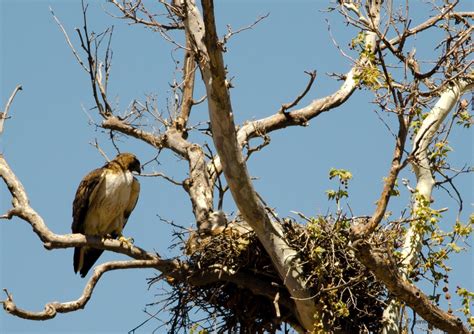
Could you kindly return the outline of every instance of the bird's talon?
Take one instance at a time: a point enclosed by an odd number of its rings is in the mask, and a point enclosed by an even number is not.
[[[128,238],[124,237],[125,236],[120,236],[118,239],[120,242],[122,246],[126,246],[130,248],[133,246],[134,240],[132,237]]]

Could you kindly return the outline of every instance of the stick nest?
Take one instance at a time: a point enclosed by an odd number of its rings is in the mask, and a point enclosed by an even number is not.
[[[191,235],[185,246],[188,254],[187,263],[197,273],[203,273],[203,277],[211,272],[218,277],[210,282],[194,278],[170,281],[171,291],[163,303],[171,311],[172,317],[166,324],[169,333],[181,332],[202,333],[211,332],[246,333],[274,333],[287,324],[298,327],[294,304],[280,277],[274,268],[269,257],[253,231],[242,233],[232,228],[226,228],[220,234],[204,236]],[[348,221],[336,221],[327,217],[314,219],[309,219],[304,226],[290,219],[285,219],[281,222],[288,243],[297,250],[306,285],[321,311],[315,317],[315,323],[319,325],[325,323],[329,328],[354,333],[378,333],[382,327],[380,321],[387,297],[386,290],[363,265],[358,262],[350,248]],[[242,282],[229,282],[228,276],[240,274],[249,279]],[[268,289],[256,289],[249,281],[263,283]],[[376,242],[386,242],[375,234]]]

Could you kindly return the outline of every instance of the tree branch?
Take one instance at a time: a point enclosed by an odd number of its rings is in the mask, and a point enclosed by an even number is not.
[[[437,22],[445,18],[454,19],[461,17],[474,18],[474,12],[451,12],[454,7],[458,3],[452,3],[445,8],[443,12],[438,15],[431,18],[411,29],[406,30],[403,35],[390,39],[389,42],[392,45],[396,45],[401,43],[403,44],[407,37],[417,34],[429,28],[434,26]],[[388,45],[381,45],[382,50],[388,47]]]
[[[263,133],[267,133],[285,128],[289,126],[307,126],[310,120],[318,116],[324,112],[334,109],[346,102],[358,86],[359,82],[356,78],[359,74],[362,67],[370,60],[364,55],[344,76],[345,80],[338,90],[328,96],[314,100],[304,107],[287,113],[282,113],[278,111],[274,114],[265,118],[253,121],[247,122],[241,126],[237,133],[237,140],[242,149],[250,139],[257,137]],[[220,158],[217,156],[208,165],[208,169],[214,180],[221,173],[222,169]],[[367,33],[365,40],[365,44],[371,51],[375,50],[376,40],[376,33]],[[375,6],[380,6],[380,3]]]
[[[408,123],[402,115],[398,115],[399,125],[399,129],[397,137],[390,170],[388,176],[385,180],[383,189],[379,199],[378,198],[376,209],[369,220],[367,224],[360,224],[352,227],[353,237],[356,239],[368,237],[378,226],[385,214],[389,201],[391,197],[391,193],[395,185],[399,173],[404,166],[401,162],[403,154],[408,131]]]
[[[296,317],[295,308],[295,302],[285,294],[282,287],[274,286],[270,282],[266,282],[255,277],[255,275],[250,274],[240,271],[232,274],[225,270],[219,269],[215,269],[213,270],[208,270],[194,274],[193,276],[189,277],[188,282],[195,286],[203,286],[217,282],[222,281],[233,283],[242,288],[249,289],[253,294],[267,297],[268,299],[273,301],[277,293],[281,293],[279,303],[283,306]]]
[[[61,302],[51,302],[46,304],[43,311],[33,312],[35,311],[28,311],[17,307],[13,299],[13,297],[5,288],[4,290],[7,295],[7,299],[1,302],[5,311],[12,315],[25,319],[32,320],[46,320],[54,318],[59,313],[66,313],[75,311],[84,308],[92,296],[96,285],[104,273],[113,270],[139,268],[155,268],[159,267],[159,261],[155,260],[133,260],[129,261],[115,261],[109,262],[96,266],[93,273],[85,287],[81,296],[77,299],[73,301],[60,303]]]
[[[173,126],[169,127],[165,133],[158,137],[150,133],[140,130],[113,116],[110,116],[102,122],[102,127],[108,129],[115,130],[133,137],[142,140],[156,148],[168,148],[187,160],[189,164],[189,173],[190,177],[184,182],[183,187],[188,192],[193,207],[193,211],[199,228],[207,226],[209,216],[212,211],[213,203],[213,194],[211,185],[210,185],[204,153],[199,145],[191,143],[183,138],[182,133]]]
[[[175,120],[172,125],[166,124],[167,129],[165,133],[158,136],[133,126],[126,120],[113,115],[107,95],[106,88],[108,75],[105,76],[105,81],[103,82],[97,54],[99,43],[95,45],[95,53],[91,45],[94,36],[89,35],[86,16],[87,6],[83,6],[83,18],[84,24],[83,29],[85,37],[78,31],[81,41],[81,46],[86,53],[90,70],[89,73],[93,96],[100,115],[103,119],[101,127],[105,129],[115,130],[145,142],[158,149],[165,148],[170,149],[189,162],[189,179],[184,184],[184,188],[189,194],[198,227],[206,225],[213,208],[213,188],[209,180],[205,156],[201,147],[186,140],[185,128],[191,107],[193,103],[192,95],[194,88],[194,60],[190,52],[185,60],[185,74],[182,113],[185,117],[181,123]],[[107,47],[107,55],[110,43]]]
[[[0,111],[0,135],[3,133],[4,125],[5,120],[8,118],[8,112],[12,103],[18,91],[22,90],[22,86],[21,85],[17,85],[10,96],[5,106],[4,112]]]
[[[72,43],[71,42],[69,37],[64,27],[57,17],[56,17],[54,12],[51,6],[49,8],[50,12],[53,17],[53,18],[61,30],[68,45],[71,50],[77,61],[85,71],[89,73],[89,69],[84,65],[84,63],[75,49]]]
[[[405,303],[432,325],[451,334],[468,334],[469,332],[463,325],[462,321],[458,318],[445,312],[431,302],[421,290],[409,283],[399,270],[394,260],[389,256],[391,250],[387,248],[384,249],[376,248],[369,242],[360,239],[353,244],[356,251],[357,258],[368,268],[372,271],[379,280],[383,281],[385,285],[392,294]]]
[[[471,73],[470,78],[454,81],[451,87],[446,88],[435,105],[424,120],[413,141],[413,147],[411,155],[413,156],[412,165],[417,181],[413,211],[412,224],[404,237],[401,253],[402,263],[400,274],[405,280],[416,261],[421,247],[423,236],[418,233],[416,227],[417,222],[416,211],[419,206],[420,197],[429,202],[431,201],[432,191],[435,181],[433,177],[428,156],[428,148],[442,123],[446,117],[460,98],[463,93],[471,89],[474,85],[474,78]],[[399,328],[398,329],[399,306],[392,300],[384,312],[385,326],[385,334],[398,334]],[[415,308],[413,309],[429,322],[427,318]]]
[[[270,220],[264,208],[260,203],[253,187],[241,152],[241,148],[237,141],[237,136],[233,119],[230,99],[225,82],[225,72],[222,55],[216,31],[212,1],[202,1],[204,18],[202,18],[194,1],[186,1],[187,14],[185,20],[185,26],[187,30],[193,37],[201,71],[206,87],[213,138],[216,149],[223,162],[223,171],[234,199],[242,215],[255,231],[259,239],[262,243],[292,296],[296,298],[296,306],[301,324],[308,329],[312,329],[314,325],[315,303],[313,299],[306,299],[311,296],[300,279],[301,275],[295,250],[291,249],[285,241],[280,225]]]
[[[34,232],[43,242],[45,248],[50,249],[68,248],[87,245],[92,247],[111,251],[127,255],[136,260],[109,262],[95,267],[94,272],[84,289],[83,293],[77,300],[64,303],[54,302],[46,304],[43,311],[33,312],[17,307],[11,294],[7,292],[7,299],[2,302],[4,309],[12,315],[31,320],[46,320],[55,317],[57,313],[65,313],[84,308],[91,297],[96,284],[104,273],[112,270],[136,268],[154,268],[162,272],[166,276],[197,286],[219,281],[225,281],[233,283],[241,287],[248,289],[257,295],[265,296],[273,301],[277,290],[268,283],[259,280],[254,277],[250,278],[242,273],[233,273],[211,271],[193,270],[187,264],[175,259],[161,259],[158,254],[148,252],[136,246],[124,246],[120,241],[113,239],[105,239],[77,234],[58,235],[49,230],[43,220],[29,204],[29,199],[23,186],[9,167],[3,156],[0,153],[0,176],[7,186],[12,196],[13,208],[5,215],[0,218],[10,219],[14,216],[21,218],[32,226]],[[281,296],[280,303],[286,307],[289,312],[293,311],[291,299]]]
[[[177,130],[183,133],[183,136],[187,137],[186,127],[187,125],[191,110],[194,104],[193,99],[194,88],[195,78],[195,74],[197,67],[195,63],[195,59],[194,55],[192,51],[192,43],[188,33],[186,33],[186,50],[184,55],[183,70],[183,81],[181,109],[181,113],[179,117],[175,120]]]
[[[297,105],[301,100],[309,91],[313,84],[316,77],[316,71],[309,72],[305,71],[305,73],[309,75],[310,79],[305,89],[304,90],[293,102],[289,103],[283,104],[279,110],[278,113],[284,113],[289,109]]]

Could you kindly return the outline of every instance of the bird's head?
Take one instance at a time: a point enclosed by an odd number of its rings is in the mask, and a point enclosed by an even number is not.
[[[123,168],[132,172],[133,171],[137,172],[139,175],[141,170],[141,165],[139,160],[138,160],[134,154],[130,153],[122,153],[118,155],[117,155],[115,159],[114,160],[118,162]]]

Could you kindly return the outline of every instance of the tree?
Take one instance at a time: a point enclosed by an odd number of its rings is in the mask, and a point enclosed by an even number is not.
[[[185,229],[178,230],[186,254],[178,258],[165,258],[136,246],[128,248],[117,241],[53,233],[29,203],[26,190],[1,155],[0,173],[12,196],[12,207],[2,218],[18,217],[29,223],[47,249],[69,248],[86,244],[129,256],[134,260],[108,262],[97,266],[80,298],[71,303],[48,303],[43,312],[31,312],[18,308],[9,293],[3,304],[8,313],[28,319],[42,320],[85,307],[103,272],[128,268],[154,268],[163,273],[151,281],[166,279],[172,292],[166,301],[176,305],[170,323],[172,331],[193,327],[188,316],[190,304],[194,304],[211,314],[217,312],[223,329],[247,331],[277,330],[282,323],[288,323],[297,331],[329,331],[340,332],[369,331],[399,332],[407,306],[434,327],[453,333],[469,332],[456,315],[439,307],[439,294],[428,295],[414,284],[427,276],[435,287],[448,278],[450,269],[446,264],[449,254],[460,250],[458,242],[470,236],[473,217],[465,224],[457,219],[446,233],[441,231],[439,222],[445,209],[432,208],[433,187],[448,185],[463,203],[453,181],[455,176],[468,172],[470,168],[454,169],[450,166],[448,138],[454,125],[469,127],[472,123],[467,101],[461,98],[473,85],[472,61],[468,59],[472,49],[470,20],[474,13],[455,11],[457,2],[433,7],[436,13],[414,27],[408,19],[408,8],[374,0],[363,3],[341,0],[334,9],[356,31],[350,45],[357,55],[347,73],[334,75],[343,82],[337,91],[298,108],[316,80],[316,72],[308,72],[309,80],[299,95],[266,118],[247,121],[236,127],[230,94],[232,83],[224,63],[227,41],[242,30],[229,30],[219,39],[212,0],[203,0],[200,7],[193,1],[160,2],[162,16],[156,16],[141,2],[111,1],[121,18],[146,26],[162,35],[181,54],[182,81],[172,84],[172,100],[168,106],[168,115],[156,111],[151,97],[143,102],[134,101],[122,116],[107,92],[111,70],[111,28],[100,34],[93,33],[87,23],[87,5],[83,6],[84,26],[77,30],[79,44],[75,45],[59,20],[55,17],[76,59],[89,78],[99,127],[110,132],[112,140],[118,134],[138,139],[159,152],[169,150],[188,163],[188,177],[181,183],[160,173],[154,174],[184,188],[191,202],[197,228],[185,238]],[[338,189],[327,191],[327,197],[336,203],[336,211],[329,215],[310,217],[298,213],[299,220],[281,218],[256,191],[247,168],[247,160],[270,143],[268,134],[295,126],[305,126],[317,116],[350,102],[357,89],[370,92],[381,116],[393,136],[393,156],[374,212],[354,216],[344,206],[349,195],[348,186],[353,174],[343,169],[331,169],[328,177],[337,182]],[[413,168],[416,184],[413,189],[402,179],[412,193],[406,213],[393,219],[388,212],[390,199],[399,194],[398,181],[409,165]],[[415,53],[411,39],[430,30],[440,30],[442,37],[432,45],[438,53],[434,62],[426,62]],[[209,127],[199,130],[212,138],[213,146],[205,145],[189,122],[191,111],[205,101],[209,115]],[[232,218],[221,210],[228,189],[238,211]],[[458,292],[463,300],[468,321],[473,321],[469,311],[471,293],[461,287]],[[2,116],[2,127],[17,91],[17,86],[7,103]],[[145,123],[147,116],[154,117],[163,130],[155,131],[153,125]],[[200,77],[205,95],[201,100],[196,97]]]

